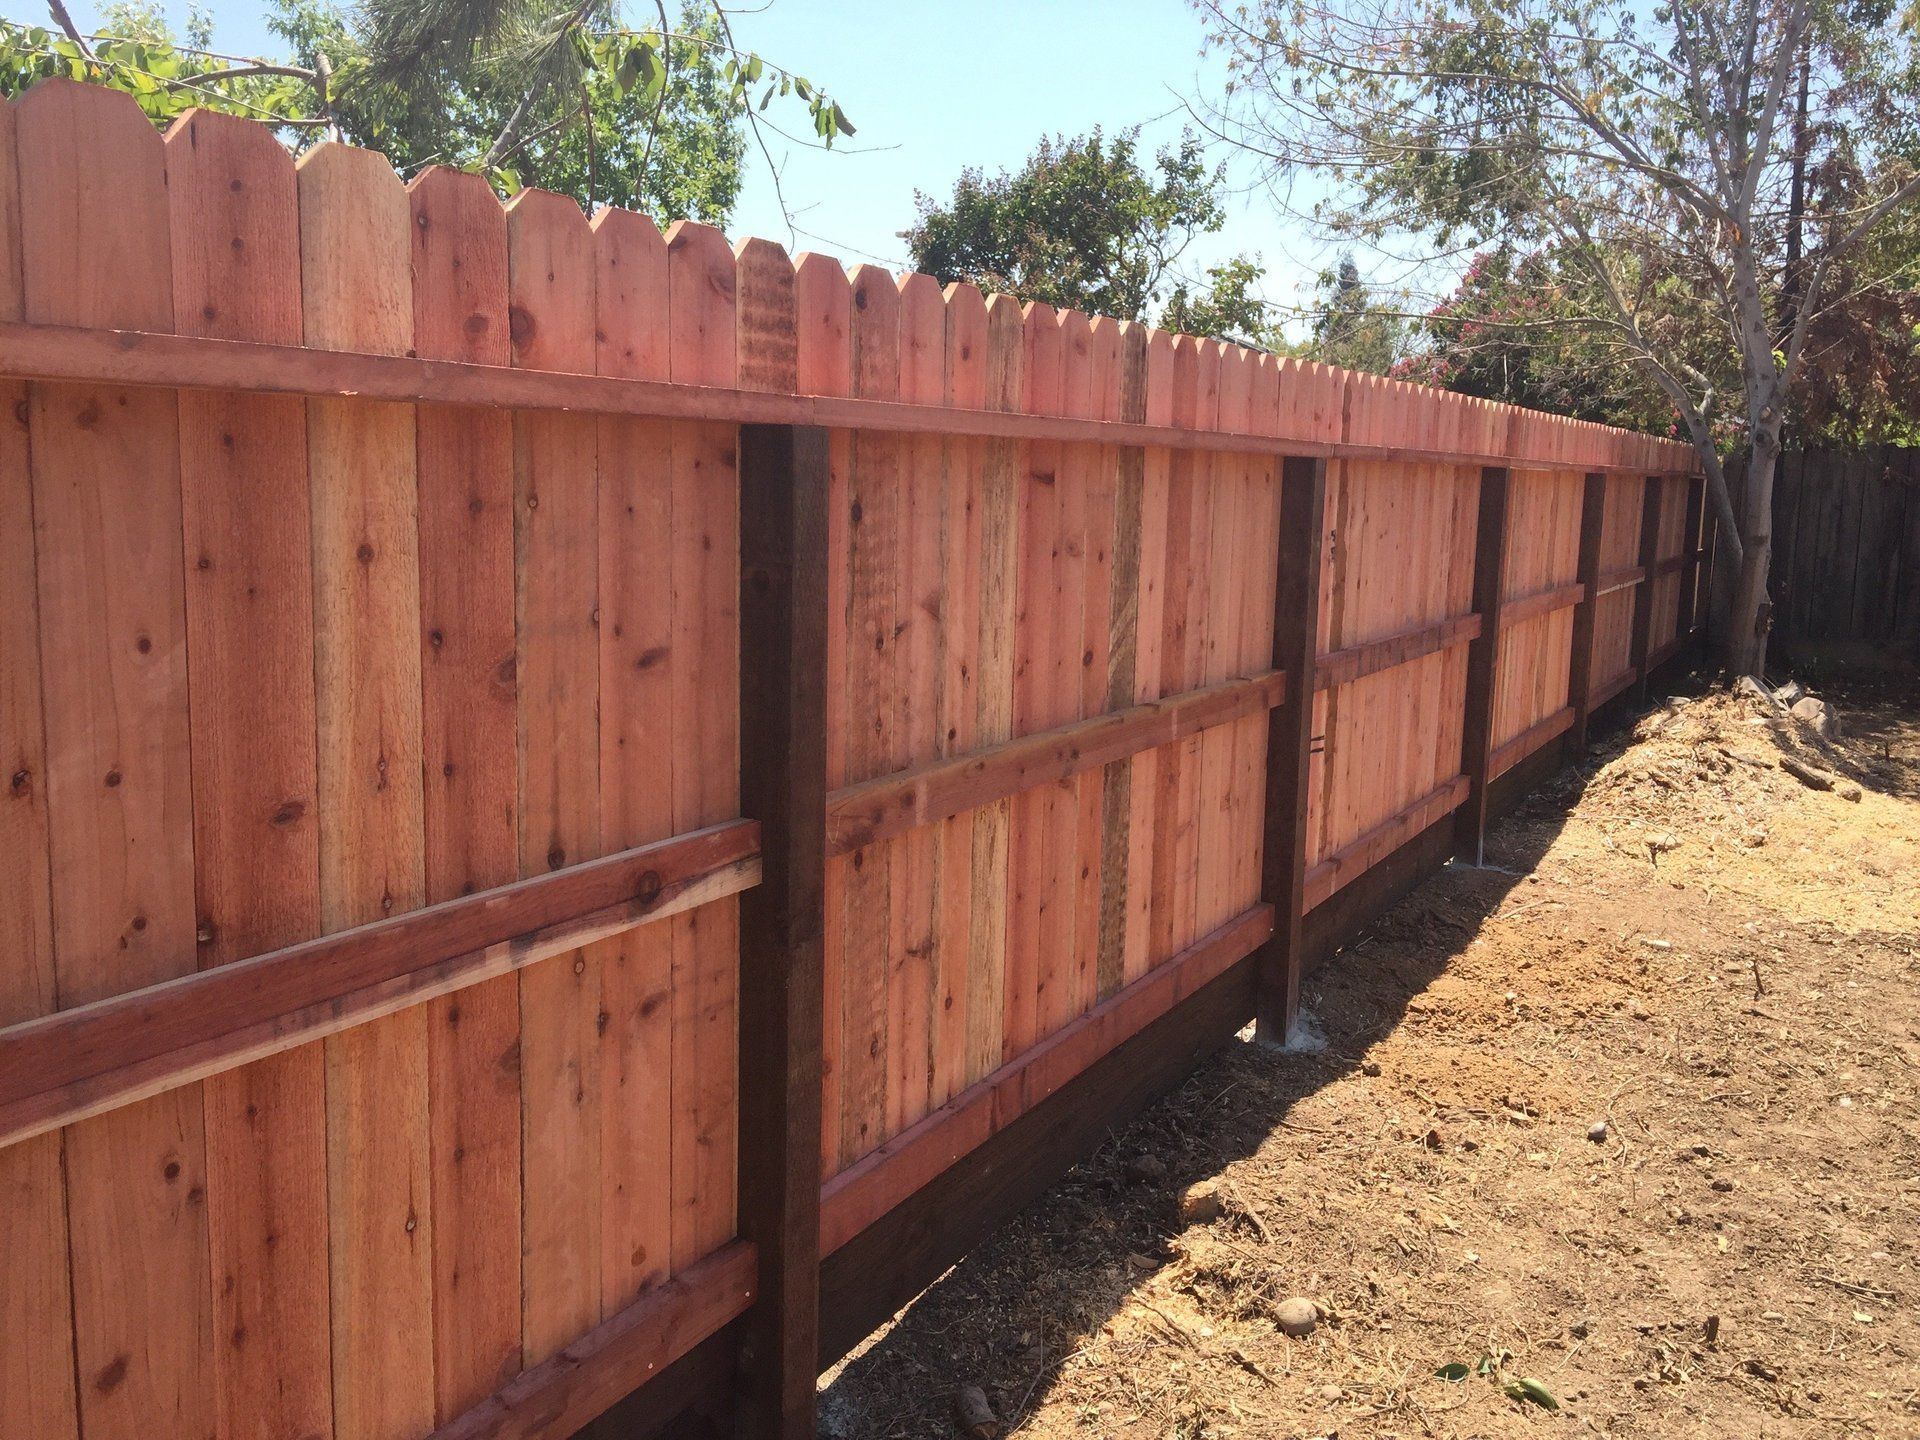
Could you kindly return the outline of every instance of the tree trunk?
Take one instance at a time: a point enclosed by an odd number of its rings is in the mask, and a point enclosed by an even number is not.
[[[1764,670],[1770,624],[1768,581],[1770,572],[1772,495],[1780,448],[1778,436],[1757,435],[1749,458],[1744,492],[1739,509],[1742,556],[1733,584],[1727,624],[1719,642],[1721,670],[1730,678],[1746,675],[1761,676]]]

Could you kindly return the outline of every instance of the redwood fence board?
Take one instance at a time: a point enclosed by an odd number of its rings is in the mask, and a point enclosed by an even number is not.
[[[296,162],[265,128],[197,111],[160,136],[127,96],[51,81],[1,110],[0,379],[14,401],[0,444],[0,958],[0,1433],[59,1439],[562,1437],[642,1387],[635,1417],[725,1386],[754,1434],[810,1434],[815,1372],[1250,1017],[1283,1035],[1306,968],[1544,772],[1596,706],[1687,649],[1698,628],[1703,503],[1684,446],[809,255],[528,191],[503,206],[480,179],[434,168],[403,185],[380,156],[322,143]],[[1881,608],[1892,501],[1878,496],[1843,588],[1850,618]]]

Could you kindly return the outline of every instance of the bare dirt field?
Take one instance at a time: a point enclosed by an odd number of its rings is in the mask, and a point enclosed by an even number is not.
[[[1309,980],[1305,1000],[1328,1040],[1322,1053],[1286,1056],[1235,1043],[941,1282],[829,1378],[821,1432],[838,1440],[956,1436],[955,1392],[978,1385],[998,1421],[978,1435],[1163,1437],[1920,1436],[1920,684],[1910,675],[1832,691],[1847,729],[1830,745],[1762,700],[1719,694],[1664,706],[1551,783],[1492,837],[1489,870],[1449,868]],[[1277,1322],[1290,1296],[1318,1307],[1313,1333],[1292,1339]],[[1779,767],[1784,752],[1836,776],[1833,790],[1811,790]],[[1211,1186],[1220,1214],[1184,1222],[1180,1197],[1195,1183]]]

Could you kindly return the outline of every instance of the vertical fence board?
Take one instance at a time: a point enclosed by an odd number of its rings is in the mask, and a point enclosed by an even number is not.
[[[192,724],[195,854],[204,969],[312,936],[320,927],[311,561],[305,407],[299,399],[189,391],[179,395],[181,469],[188,572],[186,607]],[[323,1049],[311,1044],[210,1079],[204,1085],[218,1429],[227,1433],[328,1434],[334,1427],[329,1383],[328,1216],[314,1200],[327,1186]],[[269,132],[236,118],[192,111],[166,137],[176,327],[183,333],[297,344],[302,336],[297,190],[292,160]]]
[[[0,768],[6,787],[0,794],[0,1027],[52,1012],[57,1001],[48,843],[47,783],[33,495],[30,469],[28,387],[19,381],[0,384],[0,628]],[[0,1333],[14,1338],[0,1351],[0,1432],[73,1440],[78,1432],[66,1199],[61,1136],[48,1133],[0,1153]],[[0,100],[0,318],[23,319],[17,109]]]
[[[1081,714],[1088,536],[1087,507],[1091,458],[1085,445],[1046,446],[1046,469],[1034,466],[1036,482],[1051,487],[1058,520],[1049,556],[1039,557],[1047,576],[1028,607],[1029,631],[1036,645],[1038,709],[1035,729],[1069,723]],[[1049,1035],[1073,1018],[1079,1000],[1080,964],[1078,923],[1081,917],[1081,776],[1042,788],[1046,816],[1033,853],[1040,859],[1035,997],[1035,1039]],[[1058,387],[1049,395],[1034,395],[1036,412],[1062,416],[1084,412],[1092,400],[1088,318],[1077,311],[1055,312]]]
[[[1053,892],[1055,786],[1043,786],[1011,798],[1008,825],[1004,1054],[1021,1054],[1041,1037],[1046,964],[1061,951],[1063,898]],[[1052,724],[1051,607],[1060,536],[1059,446],[1049,441],[1027,444],[1025,473],[1014,480],[1013,495],[1021,516],[1015,573],[1012,734],[1028,734]],[[1034,303],[1024,307],[1023,394],[1020,408],[1027,413],[1057,414],[1063,383],[1059,328],[1052,307]]]
[[[682,833],[738,814],[738,531],[737,436],[734,427],[706,423],[675,426],[673,473],[674,553],[673,583],[674,713],[674,829]],[[734,1233],[736,1133],[733,1101],[737,1062],[738,906],[728,898],[672,918],[674,993],[673,1263],[676,1269],[716,1248]],[[667,232],[672,380],[731,386],[738,376],[734,256],[716,230],[682,221]]]
[[[665,839],[674,832],[672,808],[673,687],[680,661],[673,646],[673,551],[672,438],[669,426],[657,420],[602,415],[597,424],[599,738],[602,845],[609,851]],[[610,1315],[670,1274],[673,1190],[660,1178],[671,1173],[673,1097],[672,935],[668,924],[628,931],[597,946],[605,1021],[601,1036],[601,1307]],[[645,380],[669,378],[668,284],[666,244],[651,219],[609,207],[593,217],[597,372]]]
[[[600,853],[598,697],[597,434],[592,417],[531,411],[514,417],[520,777],[520,869],[530,875],[580,862]],[[599,1032],[601,951],[590,946],[520,972],[523,1189],[522,1335],[526,1363],[537,1364],[601,1319]],[[596,363],[595,264],[589,223],[571,198],[532,190],[521,192],[508,207],[510,318],[515,366],[590,373]]]
[[[28,432],[46,736],[44,773],[54,972],[46,998],[64,1008],[178,975],[194,968],[193,853],[175,400],[170,394],[69,386],[29,386]],[[135,1436],[153,1422],[210,1427],[211,1326],[201,1091],[191,1086],[82,1123],[23,1154],[64,1168],[71,1282],[35,1272],[44,1263],[69,1269],[64,1251],[21,1268],[17,1282],[52,1305],[70,1282],[73,1325],[65,1379],[79,1384],[78,1421],[91,1436]],[[32,322],[174,326],[162,142],[129,98],[59,80],[37,87],[17,105],[23,316]],[[50,1170],[33,1188],[42,1205],[61,1203]]]
[[[519,872],[513,434],[511,416],[492,410],[422,405],[416,417],[426,896],[435,903],[508,882]],[[445,1423],[496,1390],[521,1368],[521,1131],[519,1077],[519,978],[509,974],[432,1001],[428,1007],[434,1274],[433,1349],[437,1421]],[[413,240],[413,344],[421,357],[510,364],[508,227],[498,202],[482,177],[434,166],[409,187]]]
[[[830,790],[845,784],[851,750],[849,688],[849,592],[851,435],[835,430],[828,435],[826,609],[824,742],[826,746],[825,782]],[[853,386],[850,332],[851,294],[846,273],[834,258],[804,253],[795,263],[797,385],[804,394],[847,395]],[[826,863],[823,910],[824,928],[822,996],[823,1021],[821,1138],[823,1174],[830,1177],[841,1168],[844,1065],[845,987],[847,929],[845,900],[851,856],[831,856]]]
[[[975,740],[982,747],[1007,741],[1015,732],[1017,673],[1018,578],[1023,550],[1021,447],[1010,441],[989,441],[981,447],[980,522],[979,672]],[[976,811],[973,824],[972,875],[975,898],[968,978],[966,1083],[976,1082],[998,1066],[1004,1056],[1010,967],[1012,801],[1002,798]],[[1003,411],[1018,410],[1025,387],[1024,318],[1017,300],[997,295],[988,299],[984,391],[986,407]]]
[[[942,631],[936,752],[946,759],[970,753],[977,744],[980,701],[982,562],[985,446],[977,441],[948,437],[939,452],[942,475],[941,553],[943,570],[937,610]],[[974,918],[985,902],[975,886],[973,847],[977,816],[969,811],[942,822],[939,844],[939,906],[931,1100],[936,1106],[948,1102],[969,1083],[970,1037],[974,1027],[975,976],[990,958],[975,952]],[[986,406],[989,324],[985,299],[974,286],[955,284],[944,291],[944,404],[978,410]]]
[[[312,521],[321,923],[329,931],[377,920],[424,904],[416,455],[413,406],[315,398],[307,406]],[[331,1037],[325,1041],[335,1434],[367,1440],[430,1429],[434,1421],[432,1225],[427,1013],[417,1007]],[[299,163],[302,311],[308,345],[401,355],[413,349],[410,213],[404,188],[382,154],[324,143]]]
[[[1078,589],[1080,630],[1067,667],[1075,673],[1078,693],[1071,714],[1075,719],[1099,715],[1107,709],[1112,658],[1112,600],[1117,494],[1117,450],[1108,446],[1076,446],[1082,457],[1076,476],[1081,516]],[[1074,916],[1070,975],[1061,1010],[1069,1021],[1092,1007],[1099,998],[1103,916],[1105,773],[1095,771],[1075,777],[1075,835],[1069,880]],[[1121,350],[1118,323],[1108,319],[1087,319],[1084,330],[1077,325],[1067,333],[1079,378],[1067,395],[1068,413],[1099,420],[1116,397]]]
[[[1167,562],[1169,451],[1160,446],[1141,451],[1137,463],[1139,474],[1139,525],[1134,634],[1134,702],[1158,698],[1162,693]],[[1125,913],[1121,979],[1127,984],[1144,976],[1152,963],[1153,901],[1157,804],[1162,750],[1149,750],[1132,757],[1127,787],[1128,798]],[[1128,349],[1125,369],[1129,416],[1155,424],[1170,424],[1172,411],[1172,338],[1166,331],[1150,330]]]
[[[898,439],[900,527],[895,655],[898,669],[896,760],[901,766],[923,764],[939,755],[940,683],[945,668],[940,610],[944,577],[942,546],[944,482],[940,437],[916,435]],[[893,891],[901,904],[888,938],[888,1062],[886,1135],[896,1134],[924,1116],[932,1104],[935,999],[942,935],[938,925],[940,858],[938,829],[921,825],[896,840],[891,853]],[[915,274],[898,280],[898,399],[937,406],[946,396],[946,302],[934,278]]]
[[[899,687],[898,614],[898,565],[901,524],[898,441],[893,437],[857,433],[853,438],[847,503],[849,516],[847,678],[852,695],[869,698],[869,706],[852,706],[847,714],[845,780],[854,783],[897,768],[898,743],[893,705]],[[841,1046],[841,1161],[850,1163],[882,1140],[885,1126],[891,946],[902,925],[894,916],[893,848],[886,841],[852,852],[846,870],[843,919],[845,933],[841,999],[845,1018]],[[851,274],[851,348],[853,393],[870,398],[893,398],[898,392],[898,293],[889,275],[864,265]]]
[[[1121,447],[1113,453],[1112,542],[1108,598],[1107,670],[1103,709],[1118,710],[1139,699],[1142,523],[1145,453],[1140,447]],[[1110,761],[1101,773],[1100,902],[1095,969],[1096,1001],[1108,998],[1126,983],[1132,838],[1134,759]],[[1146,332],[1142,326],[1101,320],[1095,327],[1112,325],[1112,362],[1102,409],[1103,418],[1143,423],[1146,409]]]

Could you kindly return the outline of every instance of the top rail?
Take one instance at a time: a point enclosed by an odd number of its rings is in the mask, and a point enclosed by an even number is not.
[[[987,439],[1044,440],[1240,454],[1395,460],[1470,465],[1522,464],[1526,469],[1635,474],[1691,473],[1582,460],[1515,459],[1504,454],[1306,439],[856,398],[795,394],[603,376],[151,332],[0,322],[0,376],[45,381],[211,390],[636,416],[672,420],[795,425]]]

